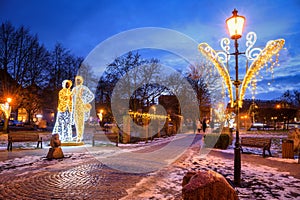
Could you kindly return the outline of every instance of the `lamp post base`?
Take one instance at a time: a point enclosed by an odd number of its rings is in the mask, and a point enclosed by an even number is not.
[[[234,149],[234,185],[236,186],[240,186],[241,180],[241,153],[239,145],[238,147],[237,145]]]

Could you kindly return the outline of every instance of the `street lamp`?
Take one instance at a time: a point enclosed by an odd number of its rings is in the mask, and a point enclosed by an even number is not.
[[[285,40],[283,39],[272,40],[268,41],[264,49],[257,48],[253,48],[257,38],[255,32],[249,32],[246,36],[246,44],[247,48],[244,54],[238,51],[238,44],[237,40],[242,37],[243,29],[245,21],[245,17],[237,15],[238,11],[234,8],[233,16],[227,19],[226,22],[230,36],[230,38],[234,40],[235,52],[233,53],[229,53],[229,48],[230,40],[224,37],[221,41],[221,46],[224,51],[216,51],[206,43],[201,43],[198,45],[198,49],[216,68],[223,79],[223,82],[228,90],[230,101],[230,106],[235,108],[236,124],[236,139],[234,153],[234,182],[236,186],[240,185],[241,169],[241,157],[240,153],[239,130],[239,108],[242,107],[242,102],[246,91],[253,78],[254,80],[256,75],[264,66],[268,67],[269,64],[271,69],[278,65],[279,51],[284,47]],[[245,54],[246,58],[252,62],[249,68],[247,67],[246,73],[242,82],[238,78],[238,55]],[[228,69],[225,65],[230,59],[231,55],[234,55],[235,59],[235,70],[236,74],[234,82],[233,80],[232,82]],[[234,98],[232,85],[235,85],[235,100]],[[253,84],[253,89],[255,89],[257,85]]]
[[[234,15],[232,16],[226,20],[227,27],[230,35],[230,38],[234,40],[235,48],[235,52],[230,55],[235,55],[235,70],[236,74],[235,79],[233,83],[235,87],[236,91],[235,93],[236,95],[235,105],[236,113],[236,139],[234,151],[234,184],[239,186],[240,185],[241,175],[241,155],[240,151],[239,130],[239,125],[240,127],[239,120],[239,87],[241,83],[239,79],[238,78],[238,55],[242,54],[244,54],[239,52],[238,48],[238,44],[237,40],[242,37],[242,34],[245,21],[245,17],[237,15],[238,12],[235,8],[232,13]]]

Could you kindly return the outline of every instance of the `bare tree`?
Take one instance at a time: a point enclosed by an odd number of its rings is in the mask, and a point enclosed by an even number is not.
[[[298,90],[294,90],[292,91],[289,90],[285,91],[283,95],[282,95],[280,99],[283,101],[288,103],[292,105],[297,107],[300,106],[300,92]]]
[[[41,109],[42,105],[42,90],[35,84],[33,84],[23,89],[21,93],[22,99],[20,106],[20,107],[25,108],[26,112],[27,111],[29,122],[33,122],[33,120],[34,114],[35,114]]]
[[[47,88],[45,89],[48,93],[48,97],[45,101],[45,106],[50,107],[48,108],[56,109],[58,101],[57,98],[59,90],[62,88],[62,84],[63,80],[67,80],[65,79],[72,80],[74,83],[75,76],[76,76],[81,63],[83,60],[83,58],[72,55],[70,51],[63,47],[63,45],[59,43],[57,43],[54,48],[50,53],[50,60],[47,68],[48,70],[49,71],[44,73],[49,74],[49,82]]]
[[[1,97],[0,101],[5,101],[8,96],[12,98],[16,109],[22,106],[29,107],[31,101],[34,107],[42,107],[37,105],[33,100],[28,101],[28,88],[37,87],[44,91],[46,95],[39,96],[46,107],[56,108],[57,94],[63,80],[68,79],[73,80],[83,59],[73,55],[60,44],[56,44],[53,51],[48,51],[44,46],[39,43],[38,36],[30,33],[29,29],[22,26],[15,28],[9,22],[1,23],[0,32],[0,67],[1,71],[0,80],[1,86],[0,91]]]
[[[24,78],[26,71],[26,65],[25,61],[28,56],[28,51],[33,43],[37,40],[29,34],[29,30],[22,26],[16,30],[9,22],[6,22],[1,25],[0,39],[1,37],[0,45],[0,49],[2,49],[0,57],[1,69],[5,70],[1,74],[1,89],[3,94],[3,98],[6,98],[8,96],[12,98],[17,108],[21,102],[20,96],[20,92],[22,88],[22,84],[26,82]],[[9,80],[11,76],[14,81]]]
[[[9,66],[13,61],[14,48],[15,44],[14,40],[15,36],[15,29],[10,22],[6,22],[1,24],[0,35],[0,68],[4,70],[4,71],[8,71]]]
[[[222,98],[222,85],[220,81],[220,76],[216,73],[213,71],[214,67],[208,64],[204,63],[197,63],[189,66],[189,69],[187,73],[187,79],[193,88],[195,93],[196,93],[197,98],[199,107],[199,111],[202,116],[200,116],[201,118],[208,114],[210,108]]]
[[[296,90],[294,90],[294,99],[296,106],[300,107],[300,91]]]

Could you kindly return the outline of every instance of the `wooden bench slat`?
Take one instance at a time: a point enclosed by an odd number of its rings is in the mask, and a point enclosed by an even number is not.
[[[8,136],[8,144],[7,149],[8,151],[12,151],[12,143],[15,142],[37,142],[37,148],[38,148],[40,144],[42,149],[42,138],[40,138],[38,133],[10,133]]]
[[[265,157],[265,150],[268,150],[270,156],[272,156],[270,151],[271,143],[271,138],[263,138],[247,137],[241,137],[241,147],[242,153],[243,151],[242,147],[244,146],[251,147],[263,148],[263,157]]]

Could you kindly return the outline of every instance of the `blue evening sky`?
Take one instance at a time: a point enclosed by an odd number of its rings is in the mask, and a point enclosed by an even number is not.
[[[255,46],[262,47],[270,40],[281,38],[286,40],[285,49],[281,51],[280,66],[275,69],[274,78],[269,74],[262,72],[259,79],[256,97],[258,99],[274,99],[279,97],[287,90],[300,90],[300,84],[300,4],[299,0],[290,0],[230,0],[226,1],[214,0],[205,1],[197,0],[116,0],[47,0],[0,0],[0,22],[9,21],[16,27],[23,25],[31,30],[32,34],[37,34],[40,40],[48,49],[52,49],[57,42],[61,43],[75,55],[85,57],[101,42],[119,33],[133,29],[147,27],[155,27],[172,29],[182,33],[200,43],[206,42],[216,50],[221,49],[219,43],[221,38],[228,37],[225,25],[225,20],[232,15],[232,11],[235,7],[240,14],[246,17],[245,33],[252,31],[257,33],[258,38]],[[244,36],[239,42],[240,51],[246,50]],[[251,92],[247,91],[246,98],[251,98]],[[172,59],[167,62],[172,64]],[[117,42],[114,48],[118,48]],[[177,64],[175,58],[173,64]]]

